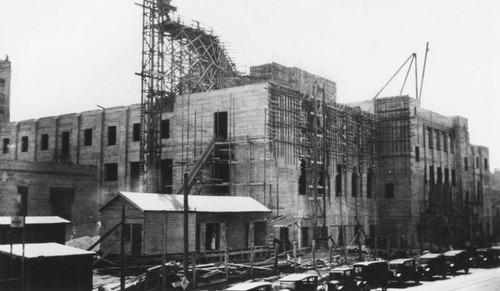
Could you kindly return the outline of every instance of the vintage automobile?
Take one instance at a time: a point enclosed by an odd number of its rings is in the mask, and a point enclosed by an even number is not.
[[[481,248],[476,250],[475,259],[475,266],[478,267],[495,267],[499,265],[500,263],[500,249],[494,250],[496,249],[490,248]]]
[[[449,272],[453,275],[455,275],[456,274],[458,270],[464,270],[465,273],[468,273],[470,266],[470,257],[467,251],[463,250],[452,250],[444,253]]]
[[[329,280],[327,284],[327,291],[352,291],[365,290],[366,284],[362,281],[355,281],[354,270],[353,268],[344,266],[345,267],[337,267],[329,271]]]
[[[398,259],[390,261],[389,264],[390,271],[392,272],[392,277],[391,282],[394,282],[398,284],[402,284],[407,281],[413,281],[417,284],[420,284],[421,271],[420,267],[415,259],[411,258],[406,258],[404,259]]]
[[[446,262],[444,254],[432,253],[428,253],[419,257],[419,262],[421,267],[422,273],[422,278],[427,278],[429,279],[436,275],[439,275],[443,277],[443,279],[447,277],[448,266]]]
[[[387,261],[369,261],[367,262],[360,262],[353,264],[353,267],[355,276],[355,280],[361,282],[365,285],[367,290],[374,288],[382,288],[383,291],[387,290],[389,283],[390,277],[390,273]]]
[[[299,274],[291,274],[279,279],[279,290],[302,291],[316,291],[318,284],[318,275],[309,273],[303,273]]]
[[[226,289],[226,291],[272,291],[274,290],[272,284],[272,283],[264,281],[258,281],[254,282],[245,282],[236,284]]]

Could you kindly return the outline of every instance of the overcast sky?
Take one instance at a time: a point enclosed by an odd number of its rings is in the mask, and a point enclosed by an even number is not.
[[[416,51],[422,70],[426,41],[430,46],[421,106],[445,115],[460,115],[468,118],[471,142],[490,147],[491,169],[500,168],[500,130],[496,128],[499,118],[500,78],[500,1],[399,1],[314,0],[310,1],[272,0],[173,0],[172,4],[178,7],[179,14],[188,22],[194,19],[213,29],[227,45],[232,57],[240,70],[247,70],[250,66],[274,61],[289,66],[296,66],[331,79],[338,83],[338,102],[353,102],[372,98],[411,53]],[[98,104],[105,107],[127,105],[140,102],[140,78],[133,73],[141,71],[141,9],[131,0],[35,0],[11,1],[1,0],[0,5],[0,60],[8,53],[13,69],[11,100],[11,120],[15,121],[96,109]],[[399,95],[403,75],[382,93],[383,96]],[[415,96],[413,85],[407,87],[406,93]]]

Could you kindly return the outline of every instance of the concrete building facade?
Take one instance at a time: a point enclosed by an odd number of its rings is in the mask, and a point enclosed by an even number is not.
[[[336,103],[335,83],[297,69],[271,64],[253,70],[244,85],[206,92],[177,96],[174,107],[162,113],[160,136],[162,141],[160,193],[176,193],[181,189],[183,173],[189,172],[195,182],[190,194],[245,196],[254,198],[272,211],[274,237],[288,242],[296,241],[301,248],[311,246],[312,238],[332,238],[336,245],[350,244],[355,238],[384,237],[393,244],[416,245],[421,242],[454,243],[486,231],[487,226],[483,223],[485,190],[489,189],[488,148],[470,145],[466,118],[448,117],[423,109],[415,99],[405,96],[381,98],[353,106]],[[3,122],[0,132],[3,145],[0,161],[43,163],[65,167],[91,166],[95,168],[95,204],[104,205],[117,191],[140,191],[139,176],[140,124],[141,108],[139,104],[17,122]],[[453,235],[434,237],[444,229],[453,229]]]

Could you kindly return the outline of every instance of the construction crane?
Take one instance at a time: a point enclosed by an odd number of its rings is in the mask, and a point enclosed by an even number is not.
[[[422,92],[424,81],[427,58],[429,50],[429,44],[427,41],[426,45],[426,49],[422,74],[420,86],[419,88],[418,79],[417,57],[417,53],[412,53],[398,69],[389,79],[373,98],[374,101],[381,93],[398,74],[408,62],[410,62],[399,95],[402,95],[406,82],[411,71],[412,67],[414,63],[415,84],[415,88],[416,94],[414,99],[421,100]]]

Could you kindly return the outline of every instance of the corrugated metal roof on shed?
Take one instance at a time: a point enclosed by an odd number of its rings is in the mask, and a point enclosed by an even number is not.
[[[26,216],[25,219],[25,224],[63,224],[70,223],[70,221],[65,219],[58,216]],[[11,217],[9,216],[0,216],[0,225],[10,225],[11,223]]]
[[[86,255],[91,255],[95,253],[92,252],[72,247],[56,243],[30,243],[25,245],[25,249],[24,253],[25,258],[50,257],[63,256]],[[4,244],[0,246],[0,253],[11,254],[11,253],[16,256],[22,256],[22,244],[13,244],[11,249],[11,244]]]
[[[206,212],[216,212],[220,213],[237,212],[270,212],[269,209],[251,197],[233,196],[215,196],[193,195],[188,195],[189,211]],[[183,211],[183,195],[148,193],[128,192],[119,192],[118,195],[124,198],[134,205],[142,211]],[[104,205],[101,209],[112,201],[112,200]]]

